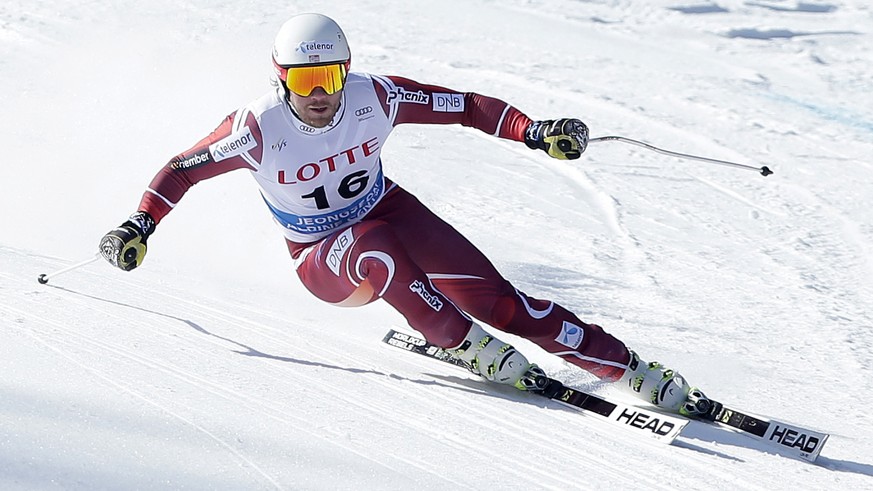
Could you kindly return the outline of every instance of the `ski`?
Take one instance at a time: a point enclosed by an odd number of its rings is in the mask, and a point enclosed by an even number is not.
[[[713,408],[700,419],[730,427],[767,445],[776,448],[792,456],[811,462],[816,460],[830,435],[782,422],[755,417],[738,410],[713,401]]]
[[[597,416],[601,420],[627,428],[666,444],[671,444],[689,422],[695,421],[723,426],[752,438],[785,454],[811,462],[817,458],[830,435],[783,422],[757,417],[715,401],[706,400],[710,404],[708,409],[701,417],[691,420],[678,415],[667,414],[657,409],[647,409],[611,400],[576,389],[564,386],[562,382],[546,377],[542,391],[530,391],[532,393],[569,406],[588,415]],[[430,343],[418,336],[391,329],[382,341],[395,347],[464,368],[469,370],[469,366],[462,361],[449,355],[444,349]]]
[[[637,434],[665,444],[671,444],[689,421],[681,417],[665,414],[610,400],[576,389],[564,386],[560,381],[546,377],[542,391],[530,391],[530,393],[550,399],[606,422],[623,427]],[[417,336],[392,330],[391,329],[382,341],[392,346],[470,370],[467,364],[451,356],[442,348],[432,344]]]

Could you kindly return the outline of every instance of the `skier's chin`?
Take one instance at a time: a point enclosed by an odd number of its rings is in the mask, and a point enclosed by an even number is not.
[[[335,108],[327,107],[314,108],[310,107],[305,109],[305,114],[301,115],[303,120],[309,125],[315,128],[323,128],[329,125],[337,111]]]

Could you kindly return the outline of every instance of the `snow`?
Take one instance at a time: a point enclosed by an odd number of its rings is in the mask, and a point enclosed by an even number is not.
[[[448,0],[437,3],[367,1],[299,2],[146,2],[7,0],[0,9],[0,132],[4,156],[0,184],[0,489],[443,489],[450,486],[492,489],[873,489],[873,381],[873,213],[869,204],[873,191],[873,7],[861,0],[796,1]],[[337,18],[351,40],[354,68],[498,96],[536,118],[581,117],[596,136],[622,135],[675,151],[773,169],[774,176],[665,156],[617,142],[593,143],[580,161],[565,163],[463,127],[407,126],[399,128],[384,150],[385,171],[480,246],[518,287],[537,297],[553,299],[614,334],[643,355],[678,369],[710,395],[754,412],[833,434],[815,465],[796,460],[729,431],[692,424],[672,447],[642,440],[567,409],[502,387],[487,386],[463,371],[390,348],[379,342],[388,328],[402,326],[403,318],[381,303],[358,309],[340,309],[317,301],[299,284],[279,234],[246,172],[228,174],[197,186],[158,228],[143,268],[127,274],[98,261],[39,285],[35,278],[90,258],[100,237],[134,210],[146,185],[165,160],[202,138],[228,113],[267,90],[271,39],[287,16],[312,9]],[[535,361],[568,383],[612,397],[622,396],[523,340],[512,339]]]

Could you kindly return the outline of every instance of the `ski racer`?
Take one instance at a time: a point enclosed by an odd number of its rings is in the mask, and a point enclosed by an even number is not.
[[[151,181],[135,213],[99,241],[102,255],[113,265],[128,272],[141,264],[146,253],[146,241],[193,184],[231,171],[247,169],[258,183],[263,201],[280,227],[300,280],[318,299],[340,306],[360,306],[382,298],[405,317],[410,326],[466,362],[484,379],[533,391],[543,371],[514,348],[480,326],[472,317],[500,330],[520,336],[606,381],[615,382],[634,396],[671,411],[693,416],[696,410],[690,386],[675,372],[655,363],[645,363],[621,342],[597,325],[587,323],[554,302],[534,298],[513,287],[472,243],[383,173],[380,153],[391,131],[400,124],[462,124],[503,139],[515,140],[557,159],[578,159],[588,144],[588,127],[576,118],[534,121],[506,102],[480,94],[423,84],[402,77],[350,72],[351,54],[345,34],[331,18],[312,13],[293,16],[280,28],[273,47],[274,89],[226,117],[212,133],[168,162]]]

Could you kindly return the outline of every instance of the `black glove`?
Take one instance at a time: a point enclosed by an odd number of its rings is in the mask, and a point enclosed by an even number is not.
[[[587,126],[581,121],[577,119],[564,118],[556,120],[535,121],[530,124],[525,132],[525,144],[532,149],[541,149],[554,158],[565,160],[579,158],[586,148],[588,143],[589,134]]]
[[[120,226],[107,233],[100,241],[99,248],[102,256],[114,266],[124,270],[129,271],[140,265],[143,260],[147,250],[146,243],[147,238],[152,234],[155,228],[155,223],[153,219],[148,213],[139,211],[133,214]]]

